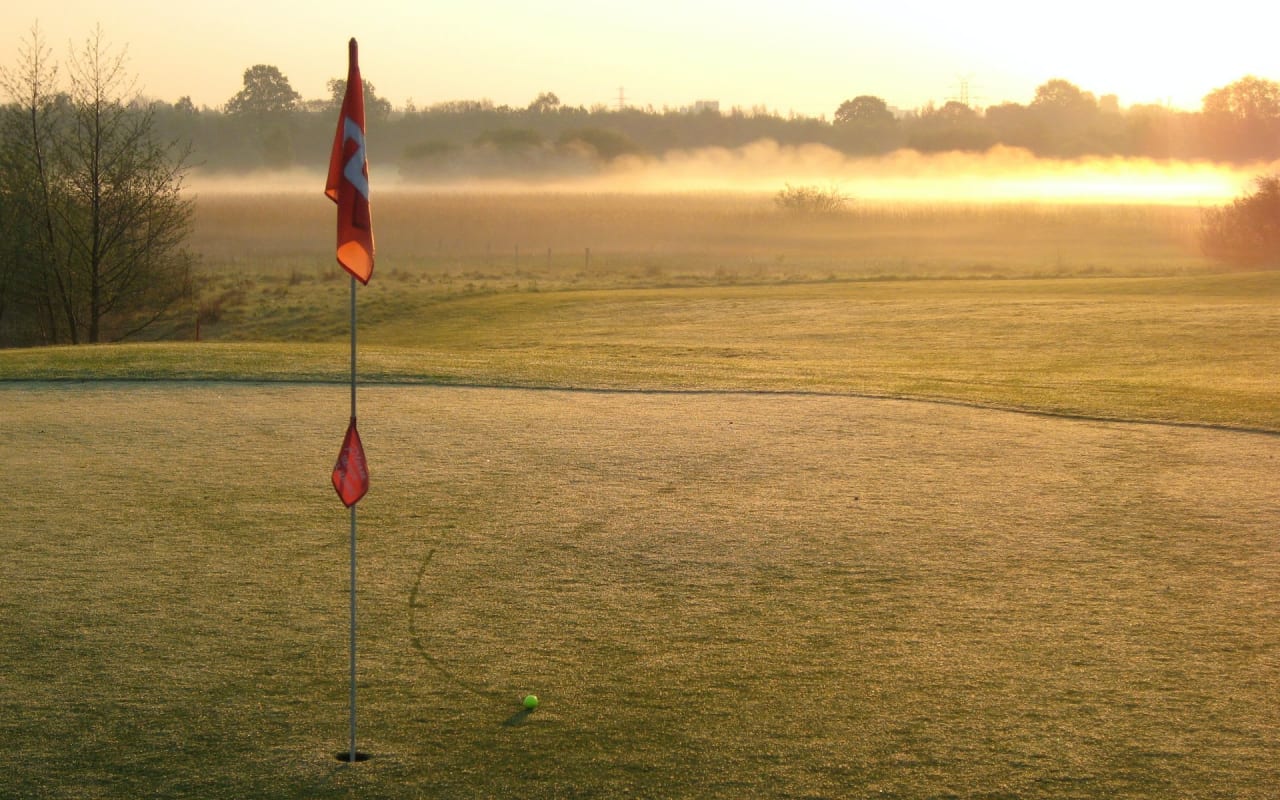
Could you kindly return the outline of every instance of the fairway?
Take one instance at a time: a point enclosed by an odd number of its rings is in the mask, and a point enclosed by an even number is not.
[[[1280,271],[1137,278],[873,280],[763,285],[484,292],[443,297],[413,280],[390,277],[362,289],[360,304],[360,374],[362,382],[576,389],[652,390],[791,391],[934,400],[1119,421],[1154,421],[1280,432]],[[349,330],[343,287],[327,282],[280,286],[286,300],[254,311],[255,323],[236,324],[245,339],[0,350],[0,380],[187,380],[342,381],[348,364]],[[298,320],[314,320],[321,307],[335,334],[315,337]]]
[[[346,735],[346,514],[327,481],[348,413],[344,387],[234,383],[6,383],[0,383],[0,449],[8,488],[0,513],[0,729],[10,754],[3,795],[17,797],[956,797],[1269,798],[1280,784],[1280,533],[1280,438],[1264,433],[1057,418],[933,403],[795,394],[572,391],[379,386],[361,389],[361,425],[374,485],[361,507],[361,746],[375,757],[352,770],[333,760]],[[521,713],[518,700],[529,692],[542,699],[537,712]]]

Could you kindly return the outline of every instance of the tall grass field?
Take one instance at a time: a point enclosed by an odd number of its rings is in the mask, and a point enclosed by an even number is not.
[[[347,766],[347,646],[349,517],[328,481],[349,413],[349,285],[331,266],[332,208],[321,196],[216,194],[200,200],[194,245],[203,257],[196,293],[160,342],[0,351],[0,730],[7,755],[0,797],[29,798],[616,798],[1274,798],[1280,781],[1280,273],[1223,272],[1196,253],[1194,208],[864,205],[830,217],[788,217],[760,196],[389,194],[374,209],[381,261],[369,286],[359,288],[359,423],[373,478],[359,511],[359,746],[371,759]]]

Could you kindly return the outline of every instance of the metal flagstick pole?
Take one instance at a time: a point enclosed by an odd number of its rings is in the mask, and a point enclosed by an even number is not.
[[[357,751],[357,504],[369,488],[367,464],[357,428],[357,280],[366,284],[372,275],[374,250],[368,202],[368,178],[364,139],[365,129],[362,83],[358,67],[356,39],[349,40],[348,63],[348,81],[333,145],[325,194],[338,205],[337,260],[351,275],[350,307],[351,365],[350,422],[332,476],[333,484],[343,502],[350,510],[350,624],[349,644],[350,690],[350,738],[348,750],[338,757],[351,763],[367,759],[368,755]]]
[[[357,725],[356,684],[357,599],[356,586],[357,569],[356,550],[357,516],[356,504],[350,505],[350,632],[349,636],[350,666],[350,731],[349,764],[355,764],[357,759],[356,738]],[[356,279],[353,274],[351,281],[351,419],[355,420],[357,415],[356,402]]]

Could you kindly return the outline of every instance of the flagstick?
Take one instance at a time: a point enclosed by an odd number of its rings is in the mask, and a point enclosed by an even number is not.
[[[350,714],[350,731],[348,764],[355,764],[357,760],[356,738],[357,724],[356,650],[357,632],[357,596],[356,589],[357,567],[356,545],[357,523],[356,503],[350,506],[350,632],[349,636],[350,692],[349,696]],[[352,275],[351,282],[350,322],[351,328],[351,417],[354,421],[357,415],[356,404],[356,330],[356,278]]]
[[[356,418],[356,379],[357,375],[356,364],[356,352],[357,348],[356,341],[356,303],[357,281],[353,274],[351,278],[351,298],[350,303],[351,335],[351,418]]]
[[[356,571],[356,508],[354,504],[350,509],[351,529],[350,585],[351,589],[350,596],[350,741],[348,763],[353,765],[357,761],[356,738],[357,723],[356,704]]]
[[[348,80],[333,144],[324,194],[338,205],[337,260],[351,275],[350,319],[351,341],[351,413],[347,434],[332,476],[334,486],[350,513],[350,749],[337,757],[352,763],[369,758],[356,750],[357,696],[357,667],[356,656],[357,634],[357,504],[368,489],[367,466],[357,429],[357,280],[368,282],[373,266],[373,242],[368,203],[368,172],[365,154],[365,114],[356,40],[352,37],[348,44]]]

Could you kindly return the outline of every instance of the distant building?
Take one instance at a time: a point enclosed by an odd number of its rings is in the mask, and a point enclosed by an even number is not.
[[[692,109],[693,113],[711,112],[719,114],[720,109],[718,100],[696,100]]]

